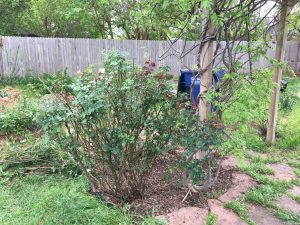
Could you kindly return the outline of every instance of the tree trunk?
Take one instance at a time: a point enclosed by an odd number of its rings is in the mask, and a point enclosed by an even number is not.
[[[207,118],[211,108],[209,103],[206,98],[206,94],[208,90],[212,87],[212,69],[213,63],[212,63],[214,55],[214,45],[213,40],[207,40],[203,45],[200,51],[199,56],[200,77],[201,81],[200,91],[199,106],[199,115],[201,120],[203,120]],[[206,12],[204,23],[203,39],[206,39],[214,35],[214,30],[213,25],[209,17],[209,12]]]
[[[270,144],[275,144],[275,134],[278,115],[278,106],[279,102],[280,88],[282,73],[282,66],[277,66],[274,74],[272,80],[272,82],[277,85],[273,88],[269,110],[269,115],[266,141]],[[281,1],[281,11],[279,25],[279,30],[277,36],[277,42],[276,46],[275,59],[278,63],[282,63],[284,59],[285,50],[287,37],[287,21],[288,15],[291,10],[293,4],[292,1],[286,0]]]

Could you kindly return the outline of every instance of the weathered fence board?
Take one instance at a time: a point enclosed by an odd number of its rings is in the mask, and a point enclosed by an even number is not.
[[[184,41],[178,41],[172,46],[166,41],[148,41],[126,40],[111,40],[89,39],[59,38],[12,37],[2,37],[0,43],[0,74],[22,76],[46,73],[61,72],[67,69],[68,73],[73,75],[92,65],[96,68],[100,67],[103,60],[103,53],[113,49],[120,51],[127,52],[129,57],[135,64],[142,65],[148,58],[160,66],[169,66],[173,74],[178,74],[180,69],[185,68],[193,68],[197,62],[197,55],[198,51],[197,42],[193,41],[186,42]],[[285,58],[289,63],[295,72],[300,72],[300,42],[290,41],[287,45]],[[244,71],[249,70],[248,55],[240,53],[234,57],[240,57],[243,64],[244,62]],[[256,67],[266,67],[270,65],[266,59],[262,58],[253,64]],[[274,55],[274,43],[268,51],[269,56]],[[221,60],[221,56],[218,56],[215,63],[218,66],[222,65]],[[241,42],[241,44],[247,44],[247,42]],[[194,47],[193,51],[188,50]]]

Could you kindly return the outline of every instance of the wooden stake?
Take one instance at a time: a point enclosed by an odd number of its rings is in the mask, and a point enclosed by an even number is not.
[[[270,144],[274,144],[275,142],[275,135],[278,113],[278,107],[280,91],[280,87],[282,74],[282,67],[280,66],[276,67],[274,75],[272,79],[273,82],[276,86],[273,88],[269,110],[269,115],[266,141]],[[279,31],[277,37],[277,42],[276,47],[275,58],[278,63],[282,63],[284,59],[287,37],[287,21],[288,15],[291,10],[291,1],[287,0],[282,0],[281,4],[281,11],[279,25]]]

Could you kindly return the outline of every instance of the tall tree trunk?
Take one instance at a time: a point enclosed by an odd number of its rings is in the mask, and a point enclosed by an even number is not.
[[[200,74],[201,84],[200,88],[199,109],[199,115],[201,120],[203,120],[207,118],[211,108],[209,103],[206,98],[207,91],[212,87],[212,69],[213,63],[212,63],[214,55],[214,45],[213,40],[207,39],[209,40],[205,42],[200,50],[199,56],[199,60]],[[205,14],[203,30],[203,39],[211,38],[214,34],[214,28],[209,16],[208,10]]]
[[[282,73],[282,67],[278,66],[275,70],[272,80],[276,85],[273,89],[271,99],[269,110],[269,115],[266,141],[270,144],[275,144],[275,134],[278,115],[278,106],[279,102],[280,88]],[[282,63],[284,59],[287,37],[287,27],[288,29],[287,22],[288,14],[289,14],[295,1],[287,0],[282,0],[281,5],[281,9],[279,25],[279,30],[277,36],[277,42],[276,47],[275,58],[278,63]]]

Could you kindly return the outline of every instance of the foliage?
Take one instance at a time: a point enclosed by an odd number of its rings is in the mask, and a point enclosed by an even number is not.
[[[49,90],[49,86],[50,87],[52,92],[56,93],[61,91],[62,87],[65,91],[69,91],[68,87],[73,81],[75,79],[67,74],[67,70],[66,69],[63,73],[59,72],[50,74],[36,75],[22,77],[16,76],[7,76],[9,77],[0,76],[0,88],[4,88],[6,86],[15,86],[21,89],[23,95],[25,93],[25,97],[29,98],[36,97],[40,97],[46,94],[50,94]],[[59,83],[61,84],[59,88],[58,87],[50,86],[52,85],[57,84],[55,83]]]
[[[278,130],[283,134],[279,139],[277,145],[277,147],[285,151],[288,150],[293,150],[295,151],[290,151],[288,152],[289,156],[296,159],[299,158],[299,153],[300,139],[299,135],[294,135],[299,133],[300,131],[298,124],[300,123],[300,100],[298,96],[296,96],[300,91],[300,79],[298,78],[294,78],[289,81],[288,89],[289,91],[293,96],[289,97],[293,99],[293,107],[289,110],[284,110],[282,116],[282,121],[280,121]]]
[[[259,70],[254,73],[252,77],[238,83],[236,88],[234,97],[227,108],[224,109],[223,118],[225,124],[233,128],[232,138],[235,144],[233,147],[238,145],[241,148],[247,148],[263,152],[266,147],[264,140],[266,133],[266,129],[268,114],[268,107],[272,88],[271,77],[272,73],[268,70]]]
[[[0,184],[0,206],[1,210],[0,219],[1,224],[58,224],[102,224],[106,225],[119,224],[133,224],[133,220],[125,208],[119,209],[108,207],[106,203],[98,200],[86,192],[87,184],[83,176],[73,179],[67,179],[56,175],[48,176],[40,176],[34,175],[19,179],[10,184]]]
[[[299,40],[300,38],[300,29],[299,31],[300,23],[300,10],[299,6],[294,8],[296,9],[291,13],[289,21],[289,31],[288,36],[290,40]]]
[[[0,3],[1,6],[0,11],[1,18],[2,18],[0,22],[0,36],[3,35],[18,35],[19,26],[19,22],[22,21],[21,16],[24,11],[25,10],[29,8],[30,6],[29,2],[26,0],[11,0],[9,1],[5,0],[1,0]]]
[[[286,88],[288,89],[280,94],[280,99],[279,106],[281,110],[289,110],[289,111],[293,109],[293,108],[296,104],[298,99],[295,92],[289,88]]]
[[[28,130],[33,130],[39,127],[35,120],[36,119],[36,115],[38,108],[37,103],[33,102],[27,102],[25,98],[17,107],[7,111],[1,112],[0,113],[0,135],[8,134],[12,134],[22,132]]]
[[[176,121],[176,110],[173,103],[169,100],[171,88],[164,70],[156,73],[152,71],[153,64],[149,62],[144,70],[134,74],[132,67],[120,53],[110,52],[104,65],[106,73],[96,77],[93,73],[87,73],[77,79],[75,83],[69,86],[73,95],[68,94],[64,91],[57,95],[53,96],[53,101],[45,108],[43,122],[45,129],[54,140],[61,144],[61,148],[68,151],[80,165],[87,176],[94,192],[101,191],[126,201],[142,196],[147,186],[147,179],[157,158],[171,149],[171,141],[173,129],[171,125]]]
[[[219,162],[222,157],[226,154],[225,150],[221,148],[221,144],[224,142],[224,128],[222,124],[218,121],[213,119],[207,119],[203,121],[200,121],[199,116],[192,114],[188,111],[183,113],[183,115],[181,118],[182,123],[180,135],[177,139],[180,141],[180,145],[184,147],[185,151],[183,154],[184,159],[178,163],[181,168],[186,172],[186,179],[190,180],[193,185],[198,185],[207,181],[212,181],[213,173],[218,173],[219,167]],[[202,156],[196,157],[197,154]]]
[[[1,17],[5,18],[1,24],[0,35],[7,35],[57,37],[88,38],[116,38],[137,39],[141,40],[145,39],[166,40],[167,38],[176,37],[180,32],[186,18],[190,17],[194,10],[196,1],[188,1],[184,0],[176,1],[142,1],[90,0],[86,1],[76,0],[58,0],[54,1],[38,0],[32,0],[28,1],[2,1]],[[191,24],[186,36],[195,38],[195,27]]]

